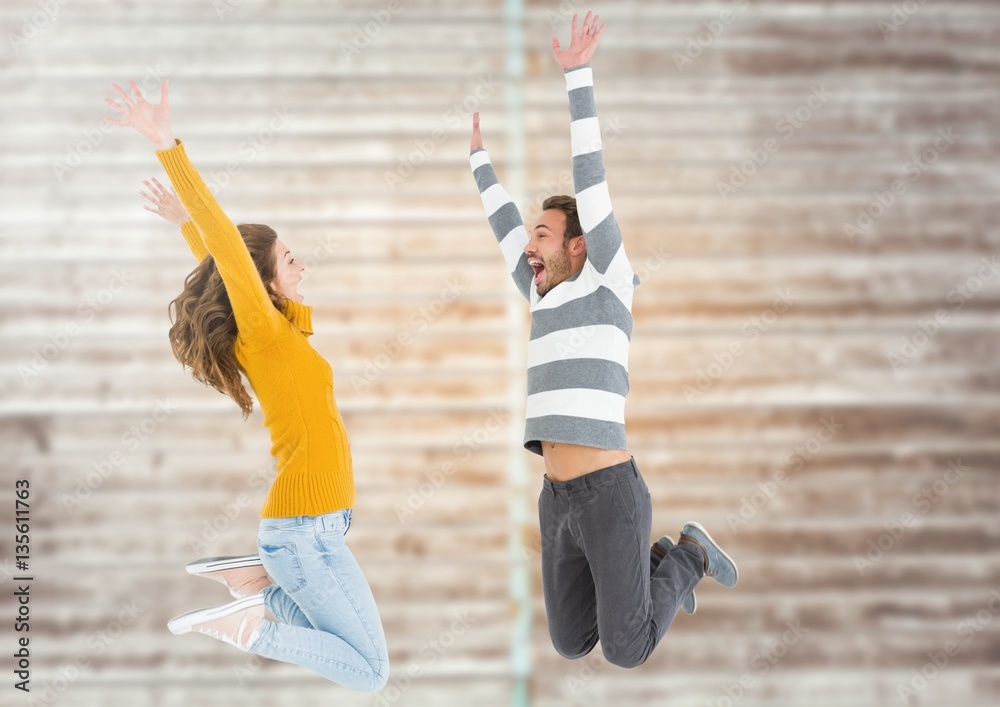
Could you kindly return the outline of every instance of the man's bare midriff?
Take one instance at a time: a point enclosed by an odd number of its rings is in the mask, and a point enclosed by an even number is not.
[[[567,481],[631,459],[631,454],[626,450],[607,450],[579,445],[541,441],[546,470],[546,477],[552,481]]]

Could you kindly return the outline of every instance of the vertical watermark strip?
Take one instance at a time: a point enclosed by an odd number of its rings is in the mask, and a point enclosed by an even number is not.
[[[14,687],[25,692],[30,692],[30,659],[31,655],[30,640],[31,612],[30,605],[33,577],[29,575],[31,515],[30,500],[31,493],[30,480],[25,478],[15,480],[14,519],[15,564],[18,575],[13,577],[15,588],[13,592],[17,602],[17,609],[13,624],[17,634],[16,649],[12,654],[15,659],[13,672],[17,680]]]

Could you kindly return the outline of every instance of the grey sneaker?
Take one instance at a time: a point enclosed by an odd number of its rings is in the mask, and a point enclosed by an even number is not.
[[[654,571],[664,556],[655,551],[659,550],[664,554],[676,544],[670,536],[662,536],[653,545],[651,549],[651,571]],[[697,605],[694,588],[690,592],[683,600],[682,607],[685,612],[690,615],[695,613]]]
[[[738,569],[733,561],[715,542],[704,528],[698,522],[689,522],[682,528],[681,535],[688,536],[698,542],[707,555],[707,563],[708,567],[705,572],[706,576],[710,576],[723,586],[729,588],[734,587],[738,579]]]

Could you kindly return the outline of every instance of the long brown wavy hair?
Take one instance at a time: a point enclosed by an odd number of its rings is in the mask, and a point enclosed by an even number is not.
[[[194,379],[210,386],[234,399],[243,412],[243,420],[247,419],[252,411],[252,400],[243,384],[240,374],[246,372],[236,358],[234,348],[238,332],[232,306],[226,289],[213,257],[209,255],[186,277],[183,291],[168,307],[171,323],[169,338],[173,352],[178,361],[188,369]],[[245,243],[273,304],[281,312],[286,299],[271,287],[270,282],[277,276],[277,265],[273,250],[278,235],[271,227],[258,224],[239,224],[237,228]]]

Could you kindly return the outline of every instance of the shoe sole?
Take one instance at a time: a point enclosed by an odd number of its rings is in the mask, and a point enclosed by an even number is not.
[[[714,550],[723,556],[733,568],[734,576],[733,583],[730,585],[720,583],[723,587],[732,588],[737,584],[739,575],[738,567],[731,557],[724,551],[721,548],[704,527],[698,522],[691,521],[685,524],[686,525],[696,529],[704,535],[708,542],[712,544]]]
[[[259,555],[249,555],[247,556],[227,556],[203,558],[190,563],[186,567],[186,571],[190,574],[194,575],[223,570],[262,565]]]
[[[692,615],[696,612],[697,606],[697,601],[694,589],[692,589],[687,597],[682,601],[682,608],[688,615]],[[670,536],[662,536],[655,544],[659,544],[659,540],[665,540],[669,542],[669,546],[667,549],[674,547],[676,544]]]
[[[195,610],[175,617],[167,623],[168,630],[175,635],[181,635],[192,631],[195,625],[225,617],[242,610],[265,603],[261,595],[254,595],[220,606],[212,607]]]

